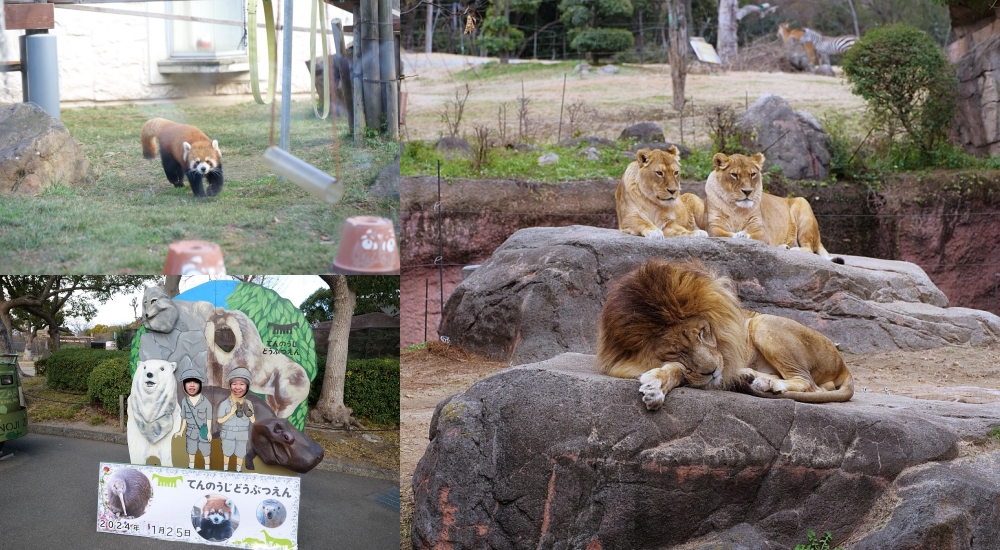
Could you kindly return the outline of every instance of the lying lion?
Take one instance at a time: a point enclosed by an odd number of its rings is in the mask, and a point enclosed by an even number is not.
[[[702,217],[705,207],[700,198],[690,193],[680,194],[679,150],[672,145],[667,151],[655,149],[641,149],[636,152],[636,160],[628,166],[615,192],[617,216],[620,230],[628,234],[655,239],[679,236],[708,236],[707,232],[699,228],[696,221]]]
[[[643,402],[649,410],[659,410],[669,390],[684,384],[703,389],[734,389],[763,397],[780,397],[811,403],[849,401],[853,394],[853,379],[834,344],[819,332],[789,319],[742,310],[728,279],[717,275],[696,261],[671,263],[661,260],[651,260],[624,277],[608,295],[600,318],[596,368],[602,373],[621,378],[639,378]]]
[[[706,182],[705,216],[709,236],[745,238],[762,241],[770,245],[811,252],[836,263],[843,264],[843,259],[830,255],[821,243],[818,223],[808,201],[802,197],[790,198],[779,197],[763,192],[762,177],[763,154],[758,153],[751,157],[738,154],[729,156],[718,152],[713,158],[713,170]]]

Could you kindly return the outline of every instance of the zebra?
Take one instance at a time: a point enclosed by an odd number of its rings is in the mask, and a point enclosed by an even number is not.
[[[809,52],[813,62],[816,63],[816,55],[820,56],[824,64],[829,65],[829,55],[840,55],[844,53],[858,41],[858,37],[853,35],[845,35],[834,37],[828,37],[823,35],[817,31],[809,28],[804,28],[801,41],[806,47],[807,51],[814,50]]]

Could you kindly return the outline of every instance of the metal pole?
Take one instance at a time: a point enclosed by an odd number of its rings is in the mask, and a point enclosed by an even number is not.
[[[438,255],[436,259],[439,269],[439,315],[443,316],[443,251],[442,226],[443,206],[441,202],[441,163],[438,159],[437,166],[437,188],[438,195],[437,199],[438,221]]]
[[[125,399],[123,394],[119,394],[119,426],[121,432],[125,432]]]
[[[280,128],[280,147],[286,151],[290,151],[290,123],[291,89],[292,39],[293,32],[290,27],[293,20],[293,0],[284,0],[282,42],[282,86]]]
[[[399,94],[396,70],[395,39],[393,28],[392,0],[378,0],[380,73],[381,74],[383,107],[386,123],[385,137],[395,141],[399,139]]]
[[[562,92],[562,97],[560,107],[560,114],[558,130],[557,138],[557,142],[561,140],[561,131],[563,119],[563,109],[565,98],[566,81],[567,77],[567,73],[564,73],[564,80]]]
[[[28,101],[36,104],[56,119],[60,119],[59,78],[56,36],[48,34],[43,30],[41,34],[26,34],[25,47],[25,56],[28,63],[21,68],[26,75],[28,95]]]
[[[429,54],[432,53],[433,32],[434,26],[433,22],[434,18],[433,11],[433,5],[432,0],[426,0],[427,8],[427,18],[425,24],[425,53]]]
[[[424,336],[423,341],[427,343],[428,332],[427,328],[428,318],[428,306],[429,284],[429,279],[425,278],[425,301],[424,324]]]

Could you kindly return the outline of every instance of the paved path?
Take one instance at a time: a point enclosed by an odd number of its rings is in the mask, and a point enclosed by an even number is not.
[[[25,437],[5,443],[4,454],[14,454],[0,463],[0,550],[129,550],[152,549],[175,550],[185,547],[211,547],[132,536],[99,533],[96,529],[99,469],[99,462],[128,462],[128,451],[125,445],[30,433]],[[396,482],[314,470],[302,476],[299,529],[299,548],[303,550],[338,549],[378,549],[395,550],[399,545],[399,512],[376,502],[375,497],[398,487]]]

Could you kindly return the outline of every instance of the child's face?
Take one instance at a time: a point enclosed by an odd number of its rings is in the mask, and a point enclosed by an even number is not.
[[[238,397],[243,397],[247,392],[247,383],[242,379],[237,378],[230,381],[230,386],[232,393]]]
[[[184,387],[187,394],[191,396],[197,395],[200,391],[201,384],[195,380],[190,380],[184,383]]]

